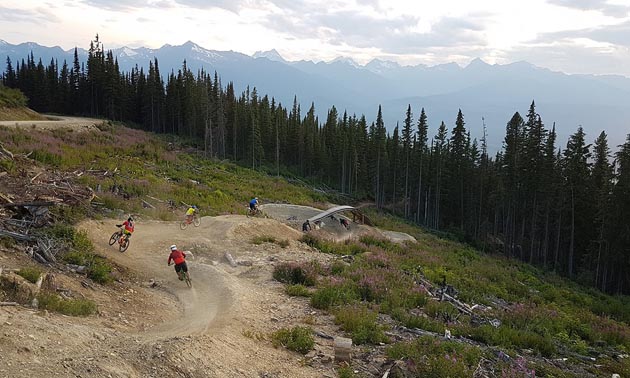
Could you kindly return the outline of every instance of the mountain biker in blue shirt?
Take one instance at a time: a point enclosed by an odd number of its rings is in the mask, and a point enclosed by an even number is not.
[[[250,210],[254,211],[258,209],[258,203],[259,205],[258,198],[256,197],[249,202],[249,206]]]

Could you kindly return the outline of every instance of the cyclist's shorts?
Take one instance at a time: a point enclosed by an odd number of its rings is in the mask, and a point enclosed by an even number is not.
[[[125,235],[131,236],[132,233],[130,231],[126,230],[123,231]]]
[[[188,272],[188,270],[186,262],[182,262],[181,264],[176,264],[175,267],[175,271],[178,272],[182,271],[184,272]]]

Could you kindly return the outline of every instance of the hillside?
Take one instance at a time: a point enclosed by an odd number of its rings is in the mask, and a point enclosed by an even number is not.
[[[0,127],[0,236],[0,325],[1,376],[15,377],[82,376],[231,377],[353,377],[477,376],[608,377],[614,373],[629,376],[630,304],[627,297],[613,297],[577,285],[552,274],[505,257],[489,255],[374,210],[366,210],[379,228],[352,223],[348,232],[333,221],[305,235],[296,229],[304,215],[346,199],[298,180],[272,176],[223,161],[209,160],[185,140],[143,132],[95,119],[91,128],[77,127],[63,118],[55,128]],[[189,264],[194,287],[188,290],[166,263],[170,244],[194,252]],[[121,253],[106,244],[116,225],[130,213],[138,222],[128,251]],[[352,337],[352,360],[340,364],[334,360],[333,337]],[[187,206],[194,203],[201,208],[201,226],[181,230],[178,225]],[[246,201],[257,195],[272,218],[249,218],[244,215]],[[404,243],[379,229],[411,235]],[[233,267],[223,256],[228,251],[238,263]],[[39,240],[15,240],[16,235]]]
[[[21,92],[17,90],[5,87],[0,83],[0,121],[17,121],[40,120],[46,119],[45,117],[26,107],[27,100]]]

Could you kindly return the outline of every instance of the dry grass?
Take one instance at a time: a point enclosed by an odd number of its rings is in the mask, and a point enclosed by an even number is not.
[[[47,118],[32,110],[28,108],[24,107],[13,108],[5,107],[0,107],[0,121],[17,121],[40,120],[46,120]]]

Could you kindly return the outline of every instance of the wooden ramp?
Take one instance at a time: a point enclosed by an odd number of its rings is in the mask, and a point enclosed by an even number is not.
[[[360,212],[360,210],[351,206],[343,205],[334,207],[316,215],[308,219],[311,224],[317,221],[341,212],[350,211],[353,215],[352,221],[368,225],[373,227],[373,224],[369,218]]]

